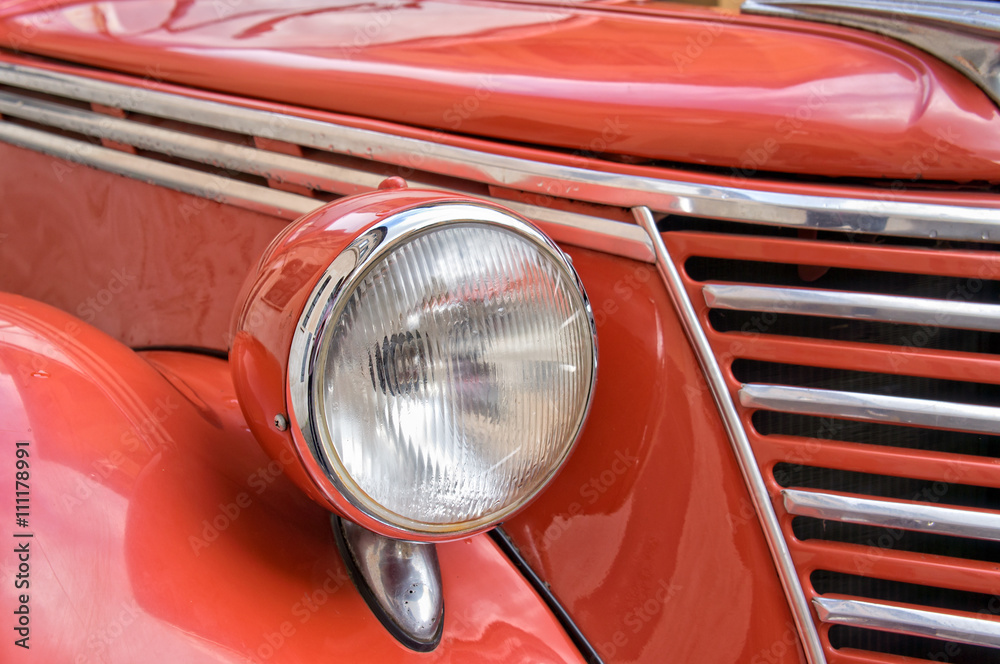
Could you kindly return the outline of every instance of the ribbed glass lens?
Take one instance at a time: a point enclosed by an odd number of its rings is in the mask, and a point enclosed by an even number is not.
[[[343,482],[357,486],[369,511],[389,521],[405,520],[439,527],[472,522],[503,512],[537,491],[568,453],[586,410],[593,377],[594,353],[590,316],[572,273],[536,242],[504,227],[470,223],[438,227],[417,235],[375,262],[348,298],[338,317],[327,329],[325,358],[320,359],[319,411],[325,423],[330,463]]]

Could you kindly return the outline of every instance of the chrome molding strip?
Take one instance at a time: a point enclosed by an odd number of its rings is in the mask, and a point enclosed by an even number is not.
[[[398,166],[404,178],[415,169],[543,195],[626,208],[648,206],[658,212],[760,224],[941,239],[1000,242],[1000,209],[899,201],[779,193],[739,187],[713,186],[604,172],[499,155],[292,116],[192,98],[156,90],[156,82],[141,87],[122,85],[26,66],[0,63],[0,83],[8,85],[244,134],[280,140]],[[614,223],[616,229],[630,225]]]
[[[1000,513],[967,510],[917,503],[908,503],[791,489],[787,489],[782,491],[784,507],[790,514],[848,523],[863,524],[944,535],[994,541],[1000,541]]]
[[[921,636],[981,646],[1000,648],[1000,622],[921,609],[883,604],[879,602],[819,597],[812,599],[819,619],[826,623],[847,625],[916,636]]]
[[[0,114],[24,119],[41,124],[94,137],[104,138],[136,147],[227,169],[292,183],[345,195],[376,188],[385,178],[380,175],[245,146],[145,124],[0,91]]]
[[[8,93],[0,92],[0,114],[25,119],[52,127],[127,144],[135,147],[231,170],[345,195],[374,190],[385,176],[358,169],[353,169],[208,138]],[[556,240],[652,263],[653,253],[646,234],[638,227],[597,217],[525,204],[477,194],[477,197],[509,208],[535,221]],[[134,156],[131,169],[113,171],[124,176],[140,169],[145,179],[172,188],[178,166],[166,165],[163,178],[158,176],[157,161]],[[274,209],[281,209],[283,217],[294,219],[306,211],[320,207],[324,202],[288,193],[292,198],[273,196]],[[410,180],[413,187],[426,187],[459,194],[464,192]],[[257,186],[213,175],[213,183],[235,182],[246,187]],[[91,144],[75,141],[79,148],[75,152],[88,152]],[[198,190],[186,187],[179,190],[199,195]],[[297,199],[291,206],[281,207],[281,202]],[[146,164],[142,170],[135,165],[140,159]],[[198,180],[205,178],[204,172],[196,171]]]
[[[996,101],[1000,103],[1000,6],[993,2],[958,0],[749,0],[740,7],[742,11],[838,24],[866,30],[899,39],[934,55],[960,71],[972,80]]]
[[[634,225],[612,221],[598,217],[531,205],[509,200],[475,194],[475,198],[488,201],[516,212],[532,221],[548,234],[555,241],[574,245],[649,263],[655,262],[655,254],[647,236],[642,229]],[[411,181],[414,186],[423,186],[419,182]],[[426,185],[430,188],[441,189],[441,187]]]
[[[1000,305],[984,304],[960,301],[894,296],[855,292],[724,284],[708,284],[702,290],[706,304],[711,308],[855,319],[994,332],[1000,332]]]
[[[94,167],[120,175],[148,182],[154,182],[165,187],[218,202],[289,219],[293,219],[316,208],[319,202],[314,199],[158,161],[29,128],[0,121],[0,141],[84,165]]]
[[[739,391],[740,403],[746,407],[801,414],[925,427],[995,435],[1000,434],[1000,408],[987,406],[861,393],[763,384],[745,384]]]
[[[826,660],[818,633],[806,598],[751,446],[717,360],[684,287],[683,281],[668,251],[650,210],[645,207],[635,207],[633,212],[637,221],[649,235],[656,252],[656,264],[707,380],[756,510],[793,615],[807,659],[812,664],[823,664]]]

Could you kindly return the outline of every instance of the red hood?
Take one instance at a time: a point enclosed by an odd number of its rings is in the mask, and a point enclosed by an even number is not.
[[[875,36],[827,26],[642,5],[544,4],[434,0],[352,2],[331,0],[136,0],[54,3],[50,0],[0,2],[0,43],[15,49],[207,89],[476,136],[564,148],[585,154],[610,153],[639,158],[740,169],[738,176],[767,172],[911,180],[1000,181],[1000,114],[981,91],[951,68],[918,51]]]

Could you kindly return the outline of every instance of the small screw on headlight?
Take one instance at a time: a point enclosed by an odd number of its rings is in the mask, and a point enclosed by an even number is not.
[[[287,419],[284,415],[279,413],[275,415],[274,420],[273,419],[275,428],[279,431],[286,431],[288,427],[288,423]]]

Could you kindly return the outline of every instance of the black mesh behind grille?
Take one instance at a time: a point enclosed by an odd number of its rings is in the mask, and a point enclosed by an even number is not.
[[[877,321],[843,319],[765,312],[740,311],[716,309],[709,312],[709,322],[716,331],[742,334],[754,336],[764,334],[780,336],[898,346],[904,352],[914,349],[946,350],[973,353],[1000,353],[1000,334],[987,332],[938,327],[876,322]]]
[[[842,573],[824,570],[816,570],[809,576],[813,587],[819,594],[847,594],[858,597],[952,610],[974,614],[993,615],[1000,615],[1000,597],[991,594],[969,592]]]
[[[993,406],[1000,406],[1000,385],[995,385],[920,377],[842,370],[739,359],[732,363],[733,375],[742,383],[769,383],[810,388],[857,392],[861,393]]]
[[[932,298],[972,302],[997,303],[1000,285],[995,281],[868,270],[835,268],[830,268],[814,279],[802,279],[798,265],[779,263],[699,257],[688,258],[685,265],[688,276],[697,281],[719,281],[746,282],[760,285],[845,291],[912,297]]]
[[[1000,436],[939,430],[889,424],[862,422],[771,411],[759,410],[752,415],[753,427],[763,435],[788,435],[816,439],[860,443],[883,446],[1000,458]]]
[[[945,505],[987,509],[1000,511],[1000,489],[960,484],[951,482],[922,480],[884,475],[879,475],[835,469],[785,463],[775,464],[773,472],[776,481],[783,487],[838,491],[883,498],[924,502]]]
[[[877,557],[888,551],[902,551],[960,559],[977,560],[992,563],[1000,563],[1000,542],[965,539],[947,536],[903,530],[817,519],[809,517],[794,517],[792,524],[794,535],[801,540],[821,540],[845,543],[867,547],[860,557],[858,563],[859,571],[866,569],[865,556]]]
[[[850,648],[899,655],[925,660],[958,664],[989,664],[1000,663],[1000,650],[985,647],[871,630],[841,625],[835,625],[830,629],[829,638],[831,644],[835,649]]]

